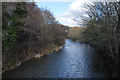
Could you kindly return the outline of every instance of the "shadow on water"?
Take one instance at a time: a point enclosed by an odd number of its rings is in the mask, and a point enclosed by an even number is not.
[[[104,73],[103,75],[102,68],[99,66],[101,65],[98,57],[97,56],[95,49],[92,47],[90,45],[77,42],[75,42],[69,39],[66,39],[66,43],[60,51],[52,53],[46,56],[36,59],[32,59],[25,62],[19,67],[6,73],[3,77],[14,78],[61,78],[59,77],[64,78],[105,78]]]

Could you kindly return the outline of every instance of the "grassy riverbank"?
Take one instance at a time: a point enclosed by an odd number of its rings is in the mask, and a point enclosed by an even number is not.
[[[25,50],[22,52],[18,54],[15,54],[9,53],[10,55],[5,56],[7,55],[3,55],[3,63],[5,64],[2,65],[3,71],[4,72],[15,68],[21,65],[21,63],[29,59],[35,58],[39,58],[45,55],[47,55],[53,52],[57,51],[62,48],[62,44],[61,46],[53,44],[51,44],[47,45],[49,44],[45,45],[42,47],[36,50],[34,49],[36,48],[34,48],[30,50]]]

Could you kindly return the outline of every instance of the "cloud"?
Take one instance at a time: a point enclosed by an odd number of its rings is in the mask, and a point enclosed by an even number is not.
[[[76,0],[74,0],[33,0],[36,2],[72,2]]]
[[[31,2],[35,1],[36,2],[72,2],[76,0],[0,0],[2,2],[27,2],[25,1]],[[91,0],[91,1],[104,2],[106,1],[111,2],[118,2],[120,0]],[[80,1],[81,1],[82,0],[80,0]],[[85,0],[83,0],[83,1],[84,1]]]
[[[74,26],[79,26],[79,24],[82,24],[82,19],[83,16],[87,16],[85,12],[87,10],[84,8],[84,4],[88,3],[92,3],[91,2],[90,0],[77,0],[71,3],[73,4],[70,4],[69,9],[65,12],[61,14],[58,16],[57,17],[60,23],[65,24],[63,25]],[[73,20],[78,17],[79,17],[79,20],[81,23],[78,23]]]

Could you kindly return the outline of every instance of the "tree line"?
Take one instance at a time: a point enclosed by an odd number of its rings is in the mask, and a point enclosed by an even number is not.
[[[48,46],[49,45],[54,45],[54,47],[63,45],[65,42],[66,33],[64,25],[61,24],[57,21],[56,20],[54,16],[50,10],[48,9],[43,8],[39,8],[34,2],[3,2],[2,5],[2,37],[3,61],[3,68],[5,64],[5,66],[9,66],[9,64],[7,63],[14,64],[15,64],[18,59],[19,61],[19,59],[22,54],[26,54],[23,56],[28,56],[28,53],[35,52],[32,54],[37,53],[34,51],[40,50]],[[46,50],[47,49],[43,50],[46,51]]]
[[[110,73],[109,77],[110,76],[115,77],[119,77],[120,67],[120,2],[94,2],[91,4],[87,4],[84,6],[87,10],[86,12],[88,16],[82,18],[84,23],[84,26],[86,27],[82,27],[86,30],[82,30],[82,33],[78,33],[77,38],[80,42],[83,42],[88,43],[96,47],[96,48],[104,63],[105,71]],[[79,19],[81,19],[81,18],[78,14],[74,15],[76,16],[75,20],[79,25]],[[72,37],[70,34],[70,38]],[[74,33],[76,32],[75,30]]]

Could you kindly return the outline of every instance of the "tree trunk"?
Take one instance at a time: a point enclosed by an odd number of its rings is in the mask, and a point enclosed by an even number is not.
[[[117,27],[119,33],[120,31],[120,2],[119,0],[118,12],[118,29]]]
[[[32,45],[31,40],[31,32],[30,34],[30,44],[29,49],[31,49],[31,43]]]
[[[120,42],[120,0],[118,3],[118,25],[116,31],[117,29],[116,33],[117,31],[117,40],[118,46],[115,48],[119,48],[116,50],[118,50],[116,56],[116,64],[118,64],[120,55],[119,52],[120,54],[119,50]]]

